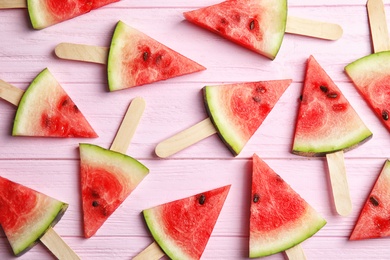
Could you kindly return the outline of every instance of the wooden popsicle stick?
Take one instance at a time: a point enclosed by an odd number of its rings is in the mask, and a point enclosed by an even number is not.
[[[109,51],[109,48],[90,45],[79,44],[69,43],[61,43],[56,46],[55,51],[56,56],[62,59],[81,61],[88,62],[103,64],[107,64],[108,55]]]
[[[27,8],[27,0],[0,0],[0,9],[5,9],[22,8]]]
[[[18,106],[21,98],[24,93],[24,91],[2,80],[0,80],[0,98],[1,98],[16,106]]]
[[[329,40],[335,40],[340,39],[343,33],[343,30],[341,26],[337,24],[310,20],[294,17],[288,16],[287,19],[286,29],[286,33],[303,35],[311,37],[324,39]]]
[[[59,259],[75,260],[79,260],[80,258],[63,240],[54,230],[54,229],[50,227],[46,232],[40,239],[41,242]]]
[[[133,99],[126,113],[117,133],[111,146],[110,150],[116,151],[124,154],[126,153],[132,138],[139,123],[145,108],[145,103],[144,98],[138,97]]]
[[[350,196],[349,189],[344,161],[344,154],[342,150],[338,152],[332,153],[326,155],[330,177],[334,201],[337,213],[342,216],[346,216],[350,214],[352,210],[352,204]]]
[[[162,258],[165,254],[156,242],[154,242],[151,244],[140,253],[132,259],[135,260],[156,260]]]
[[[285,250],[285,254],[286,254],[288,259],[291,260],[306,260],[306,257],[303,249],[300,244],[297,245],[289,249]]]
[[[209,117],[206,119],[187,129],[161,142],[156,146],[155,151],[156,155],[162,158],[166,158],[204,139],[216,133],[217,131],[214,126]]]
[[[390,42],[388,29],[386,19],[384,8],[383,0],[367,0],[367,8],[372,40],[375,54],[377,52],[386,51],[390,50]]]

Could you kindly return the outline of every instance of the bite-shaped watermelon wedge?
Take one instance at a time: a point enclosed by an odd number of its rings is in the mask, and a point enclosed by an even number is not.
[[[143,214],[147,225],[152,235],[166,255],[173,259],[199,259],[203,253],[213,230],[230,188],[230,185],[228,185],[185,198],[160,205],[143,211]]]
[[[14,122],[12,135],[17,136],[55,137],[85,137],[90,138],[97,137],[97,135],[76,105],[54,77],[48,69],[44,69],[32,82],[23,95],[19,103]]]
[[[200,71],[205,70],[205,67],[180,54],[145,34],[127,25],[123,22],[119,21],[116,27],[113,35],[108,58],[108,82],[110,91],[114,91],[150,83]]]
[[[337,86],[314,58],[312,55],[308,60],[305,78],[296,124],[292,153],[305,156],[322,156],[326,154],[342,150],[347,151],[352,149],[368,140],[372,137],[372,133],[364,123]]]
[[[277,174],[261,159],[255,154],[253,158],[252,187],[250,213],[250,226],[249,253],[251,258],[266,256],[284,251],[302,242],[315,234],[326,224],[326,220],[324,219]]]
[[[360,215],[350,236],[350,240],[356,240],[376,238],[385,237],[390,236],[390,221],[389,223],[390,215],[390,161],[387,159],[378,178],[361,211]]]
[[[276,103],[293,80],[287,79],[285,80],[278,80],[227,84],[223,85],[207,86],[203,88],[205,106],[211,120],[218,131],[218,134],[234,155],[238,155],[248,141],[256,131],[270,112]]]
[[[27,5],[30,18],[32,25],[34,29],[42,29],[47,27],[61,22],[81,15],[89,12],[92,10],[111,3],[119,1],[119,0],[54,0],[27,0]]]
[[[390,57],[390,50],[369,55],[359,59],[347,65],[345,68],[346,73],[351,79],[359,92],[372,109],[379,119],[390,132]]]
[[[244,47],[263,55],[271,59],[275,58],[279,50],[282,43],[286,27],[287,15],[287,0],[229,0],[220,3],[184,13],[184,17],[189,21],[221,36]]]
[[[0,176],[0,224],[10,244],[15,255],[19,256],[27,251],[34,246],[50,227],[53,227],[61,218],[69,205],[22,185],[9,180]]]
[[[96,145],[88,144],[80,144],[80,159],[81,185],[82,203],[84,223],[84,236],[87,238],[93,236],[109,217],[122,203],[138,185],[149,172],[148,168],[138,161],[131,157],[117,152],[105,149]]]

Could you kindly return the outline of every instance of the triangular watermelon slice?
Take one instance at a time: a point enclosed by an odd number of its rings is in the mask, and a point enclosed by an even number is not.
[[[81,191],[84,222],[84,236],[88,238],[94,235],[97,231],[109,217],[130,194],[138,185],[149,172],[149,169],[138,161],[129,156],[94,145],[90,144],[80,144]]]
[[[217,130],[219,135],[223,141],[228,147],[234,155],[238,155],[251,137],[259,127],[292,81],[293,80],[280,80],[253,82],[236,83],[230,84],[211,86],[207,86],[203,88],[205,105],[210,118]]]
[[[390,166],[390,161],[386,160],[382,170],[375,184],[364,205],[349,240],[355,240],[375,238],[390,236]]]
[[[48,69],[44,69],[33,81],[23,95],[19,103],[14,122],[12,135],[17,136],[55,137],[89,137],[87,138],[97,137],[97,135],[76,105],[50,72]]]
[[[366,141],[372,137],[372,133],[366,126],[339,89],[314,58],[311,55],[307,64],[306,75],[297,118],[295,134],[292,152],[299,155],[308,156],[322,156],[326,154],[342,150],[347,151],[352,149]]]
[[[189,21],[197,25],[213,32],[229,40],[269,58],[274,59],[278,52],[282,43],[286,27],[287,15],[287,0],[229,0],[221,3],[191,11],[184,13],[184,17]]]
[[[370,106],[379,119],[390,132],[390,50],[369,55],[351,63],[344,68],[346,72],[353,82],[355,86],[365,100]]]
[[[148,227],[155,240],[170,259],[199,259],[203,253],[207,244],[224,203],[230,188],[230,185],[208,191],[202,193],[144,210],[143,214]]]
[[[33,28],[37,29],[41,29],[75,17],[89,12],[92,10],[108,4],[119,1],[120,0],[71,0],[73,1],[65,0],[27,0],[27,5],[29,13]]]
[[[110,91],[118,90],[146,84],[170,78],[200,71],[205,70],[203,66],[178,53],[143,33],[127,25],[119,20],[113,35],[108,58],[108,81]]]
[[[34,246],[50,227],[53,227],[61,218],[69,205],[46,195],[14,182],[0,176],[0,224],[4,231],[15,255],[19,256]]]
[[[284,251],[298,244],[312,236],[326,224],[325,220],[278,175],[262,160],[255,154],[253,158],[252,187],[252,191],[250,213],[250,236],[249,245],[251,258],[266,256]]]

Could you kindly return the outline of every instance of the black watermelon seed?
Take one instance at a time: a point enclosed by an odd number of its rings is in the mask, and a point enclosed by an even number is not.
[[[337,98],[338,96],[338,94],[333,92],[334,93],[330,93],[326,96],[329,98]]]
[[[382,112],[382,117],[386,122],[389,118],[389,113],[385,108]]]
[[[325,93],[327,93],[329,91],[328,87],[321,85],[320,88],[321,91]]]
[[[259,96],[254,96],[252,97],[253,99],[256,103],[260,103],[261,99]]]
[[[375,197],[371,196],[369,199],[372,205],[376,207],[379,206],[379,203]]]
[[[203,194],[199,197],[199,201],[198,199],[200,205],[203,205],[205,202],[206,198],[204,194]]]
[[[260,195],[256,193],[253,195],[253,201],[254,203],[258,203],[260,199]]]
[[[253,20],[251,21],[249,26],[250,30],[253,30],[255,27],[255,21]]]
[[[93,207],[98,207],[99,205],[100,204],[96,201],[93,201],[92,204]]]
[[[70,100],[66,99],[62,101],[64,102],[61,103],[61,106],[65,106],[70,102],[68,101]]]
[[[147,61],[149,57],[149,53],[145,51],[144,53],[143,51],[143,60],[146,61]]]

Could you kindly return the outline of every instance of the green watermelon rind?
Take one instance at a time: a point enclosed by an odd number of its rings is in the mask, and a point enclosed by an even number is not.
[[[282,238],[276,240],[272,242],[271,246],[267,247],[259,241],[257,248],[251,247],[249,254],[249,258],[255,258],[267,256],[281,252],[291,248],[301,243],[311,237],[315,234],[327,224],[327,221],[320,216],[317,212],[313,210],[309,210],[305,215],[300,218],[297,222],[302,222],[302,225],[296,225],[295,229],[287,230],[283,229],[284,236],[287,232],[291,234],[286,236],[288,238],[284,242]],[[308,222],[311,225],[307,225]]]
[[[218,100],[216,99],[213,94],[218,93],[218,89],[211,86],[205,86],[203,89],[204,103],[208,114],[214,126],[217,130],[219,136],[223,142],[233,154],[235,157],[239,154],[245,145],[247,141],[245,140],[241,140],[239,136],[236,134],[236,130],[232,128],[223,127],[229,124],[225,123],[226,119],[222,114],[220,117],[218,112],[219,105],[212,101]]]
[[[55,23],[54,21],[50,21],[49,17],[47,14],[48,10],[44,10],[45,6],[41,4],[40,5],[38,1],[27,0],[27,7],[30,18],[31,23],[34,29],[42,29],[46,27]]]
[[[68,207],[68,204],[60,201],[56,202],[56,206],[52,208],[51,212],[52,213],[47,215],[47,217],[43,222],[40,227],[36,229],[36,232],[30,234],[30,236],[17,246],[12,247],[15,256],[20,256],[25,253],[33,247],[38,243],[40,242],[40,238],[45,235],[48,229],[54,227],[60,220],[64,214]]]

